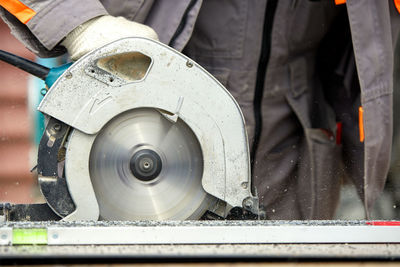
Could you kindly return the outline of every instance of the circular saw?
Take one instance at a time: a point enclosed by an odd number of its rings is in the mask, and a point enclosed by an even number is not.
[[[47,121],[46,128],[39,146],[38,161],[38,173],[39,185],[48,205],[55,214],[65,220],[198,220],[210,213],[219,218],[226,218],[234,207],[258,215],[258,199],[252,192],[248,143],[243,116],[238,105],[230,93],[212,76],[194,61],[160,42],[143,38],[125,38],[109,44],[90,53],[71,65],[57,70],[53,76],[47,75],[46,82],[51,85],[38,109],[45,115]]]

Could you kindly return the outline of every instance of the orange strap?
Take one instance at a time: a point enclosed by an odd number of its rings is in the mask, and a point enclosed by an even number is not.
[[[399,13],[400,13],[400,0],[394,0],[394,3],[396,8]]]
[[[26,24],[36,13],[35,11],[25,5],[21,2],[17,0],[0,0],[0,5],[13,15],[19,20],[23,23]]]
[[[335,4],[338,5],[347,3],[346,2],[346,0],[335,0]]]
[[[394,0],[394,3],[396,8],[399,13],[400,13],[400,0]],[[347,3],[346,2],[346,0],[335,0],[335,4],[338,5]]]
[[[361,105],[359,108],[359,132],[360,142],[364,142],[364,132],[363,115],[363,109]]]

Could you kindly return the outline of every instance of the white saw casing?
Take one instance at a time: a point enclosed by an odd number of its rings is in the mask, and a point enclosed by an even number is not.
[[[99,210],[91,182],[89,168],[90,151],[96,136],[111,119],[126,111],[142,108],[152,108],[158,110],[171,121],[176,121],[178,117],[187,124],[196,136],[200,145],[203,157],[202,186],[207,193],[225,202],[233,207],[242,207],[244,202],[253,203],[253,209],[258,209],[257,198],[252,195],[251,188],[249,150],[244,118],[238,104],[232,96],[216,79],[200,66],[184,55],[157,41],[143,38],[125,38],[109,44],[86,55],[72,65],[55,83],[50,89],[39,106],[39,111],[74,128],[72,142],[75,142],[73,151],[67,147],[65,170],[68,188],[76,207],[75,211],[63,219],[68,220],[98,220]],[[138,80],[126,79],[122,76],[103,69],[98,66],[99,59],[110,57],[127,55],[134,52],[142,54],[151,59],[145,74]]]

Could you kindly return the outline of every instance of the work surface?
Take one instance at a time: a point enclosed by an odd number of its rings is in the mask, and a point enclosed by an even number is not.
[[[199,259],[222,258],[276,258],[323,259],[336,258],[347,259],[351,258],[376,259],[400,259],[400,226],[398,222],[366,221],[202,221],[163,222],[144,221],[144,222],[11,222],[0,224],[0,258],[4,259],[61,258],[72,259],[103,258],[180,259],[194,258]]]

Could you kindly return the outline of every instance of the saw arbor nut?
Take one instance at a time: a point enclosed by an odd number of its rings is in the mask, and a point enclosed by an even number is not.
[[[130,168],[134,176],[140,180],[145,182],[150,181],[156,178],[160,174],[162,167],[162,161],[159,155],[155,151],[148,149],[144,149],[136,152],[131,159],[130,164]]]

